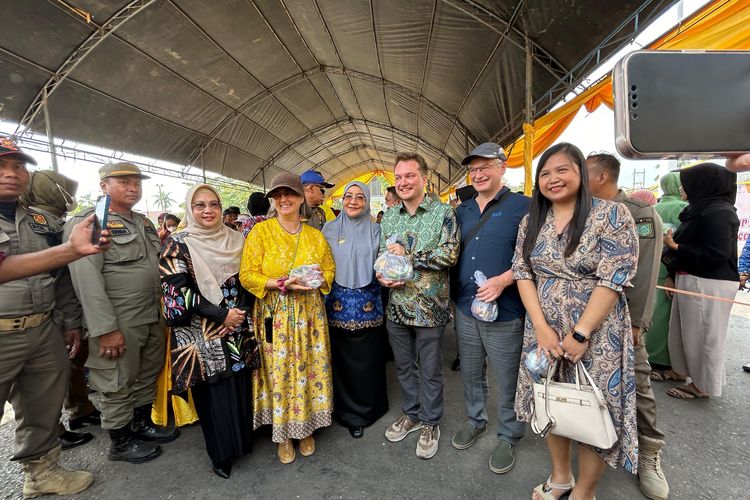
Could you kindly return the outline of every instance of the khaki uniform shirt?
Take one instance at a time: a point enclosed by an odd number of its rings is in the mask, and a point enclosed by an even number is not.
[[[621,189],[613,201],[621,202],[627,207],[635,221],[639,239],[639,255],[636,275],[632,281],[632,287],[625,289],[626,296],[630,313],[632,326],[647,330],[650,326],[653,312],[655,289],[658,276],[663,244],[662,221],[654,207],[628,196]]]
[[[84,323],[90,336],[97,337],[124,327],[145,325],[159,321],[159,304],[161,293],[158,263],[161,244],[154,225],[143,215],[133,212],[129,215],[122,215],[109,211],[107,228],[112,234],[112,247],[109,251],[80,259],[69,265],[76,293],[83,307]],[[64,240],[68,239],[73,226],[93,212],[93,208],[84,211],[69,220],[65,225]]]
[[[0,285],[0,317],[11,318],[51,311],[63,319],[62,324],[65,330],[81,328],[81,308],[75,296],[69,273],[65,267],[56,270],[12,281]],[[20,203],[16,209],[15,223],[0,215],[0,251],[10,256],[45,250],[62,242],[62,225],[58,219],[44,211],[23,207]]]

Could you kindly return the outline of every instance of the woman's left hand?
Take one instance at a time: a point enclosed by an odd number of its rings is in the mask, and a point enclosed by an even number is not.
[[[591,340],[581,343],[574,339],[571,332],[563,339],[562,347],[565,359],[574,362],[578,362],[582,358],[589,346]]]
[[[314,289],[312,288],[301,284],[299,279],[295,277],[286,280],[284,285],[287,290],[298,292],[299,291],[310,291]]]

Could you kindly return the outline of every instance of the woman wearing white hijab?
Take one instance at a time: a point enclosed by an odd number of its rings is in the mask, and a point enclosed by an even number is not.
[[[168,236],[159,262],[164,302],[163,314],[172,331],[170,340],[173,393],[180,394],[190,389],[201,424],[208,454],[212,461],[214,473],[227,479],[231,473],[232,459],[250,453],[252,445],[252,395],[251,369],[256,367],[257,345],[247,319],[247,313],[252,310],[253,296],[241,287],[238,276],[244,240],[243,236],[222,224],[222,208],[217,190],[202,183],[189,190],[186,199],[186,229]]]
[[[331,292],[326,301],[326,307],[331,342],[334,396],[334,419],[348,428],[353,438],[360,438],[363,434],[363,429],[378,420],[388,409],[383,334],[383,310],[379,285],[374,275],[373,265],[377,256],[380,238],[380,226],[371,220],[369,187],[360,182],[351,182],[344,188],[343,209],[337,218],[324,226],[323,233],[331,247],[336,267],[334,282]]]

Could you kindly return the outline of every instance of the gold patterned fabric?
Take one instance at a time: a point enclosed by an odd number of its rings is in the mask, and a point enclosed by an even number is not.
[[[240,274],[241,284],[257,297],[252,315],[253,327],[261,342],[261,368],[253,373],[254,428],[272,424],[272,441],[279,443],[289,438],[301,439],[310,435],[316,429],[330,425],[333,406],[329,336],[323,298],[330,291],[335,271],[334,261],[328,244],[320,231],[304,224],[299,234],[291,235],[281,227],[277,219],[273,218],[256,225],[248,235],[243,252]],[[324,282],[319,289],[308,292],[289,292],[285,295],[264,289],[268,280],[287,276],[295,266],[319,264],[324,274]],[[265,332],[266,318],[272,318],[273,333]]]

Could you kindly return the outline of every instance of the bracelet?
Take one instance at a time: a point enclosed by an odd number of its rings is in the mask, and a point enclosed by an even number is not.
[[[277,285],[279,289],[281,294],[284,295],[288,292],[285,286],[285,281],[286,283],[287,278],[279,278],[277,281]]]

